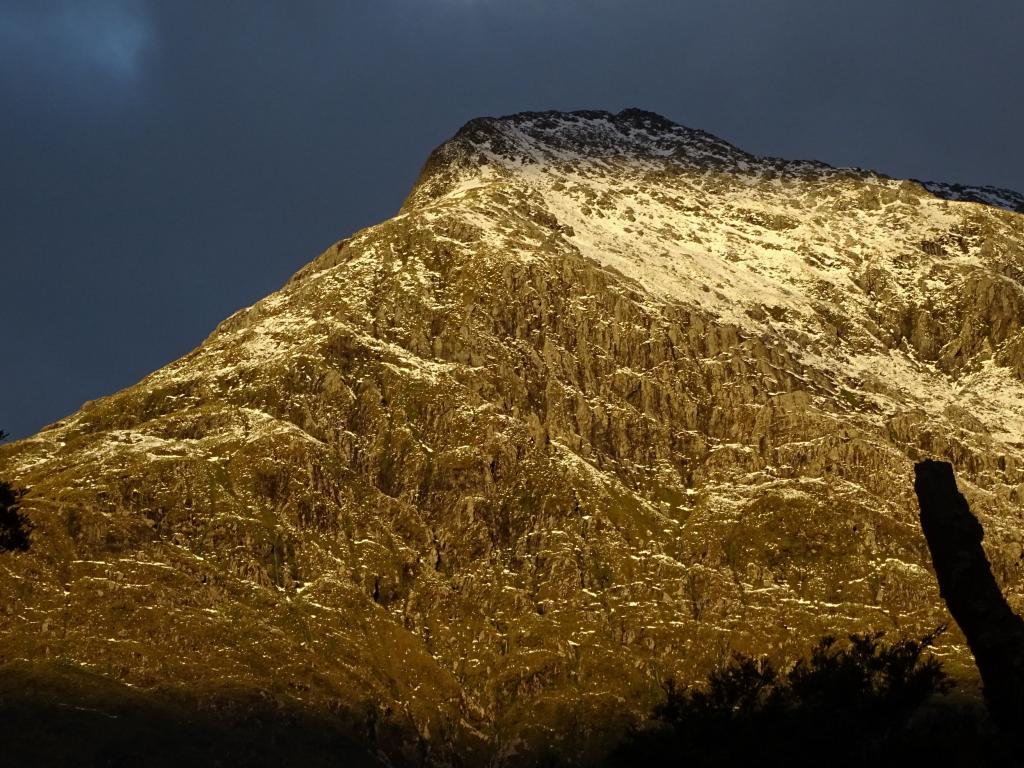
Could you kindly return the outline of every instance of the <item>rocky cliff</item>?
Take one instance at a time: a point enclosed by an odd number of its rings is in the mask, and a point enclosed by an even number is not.
[[[28,439],[0,448],[0,475],[30,489],[22,504],[35,525],[30,552],[0,555],[0,658],[77,665],[140,689],[231,684],[276,693],[353,718],[371,741],[397,731],[409,735],[402,754],[440,760],[469,755],[501,762],[550,749],[588,759],[597,756],[617,730],[658,699],[664,678],[696,679],[734,650],[793,656],[823,633],[879,629],[918,635],[947,620],[918,525],[912,463],[928,455],[952,461],[971,507],[985,525],[988,558],[1012,606],[1024,608],[1024,198],[1007,191],[900,180],[865,171],[758,157],[647,112],[629,112],[535,113],[475,120],[433,153],[399,215],[331,246],[276,293],[224,321],[198,349],[120,393],[94,402]],[[963,638],[949,633],[940,652],[953,670],[971,673]]]

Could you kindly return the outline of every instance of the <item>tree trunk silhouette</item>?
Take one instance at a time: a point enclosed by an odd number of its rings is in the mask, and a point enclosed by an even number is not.
[[[1024,621],[1011,610],[996,582],[982,545],[983,529],[957,487],[952,465],[946,462],[928,460],[915,464],[915,489],[920,507],[920,518],[938,580],[941,596],[966,638],[980,672],[986,704],[995,723],[1015,740],[1022,740],[1019,732],[1024,725]]]

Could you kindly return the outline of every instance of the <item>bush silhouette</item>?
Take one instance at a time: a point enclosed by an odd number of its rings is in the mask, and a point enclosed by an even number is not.
[[[29,546],[29,535],[32,525],[25,514],[20,511],[19,502],[23,494],[22,490],[14,488],[11,484],[5,481],[0,481],[0,551],[26,551]],[[6,437],[6,433],[0,430],[0,441]]]
[[[26,551],[29,547],[29,534],[32,527],[26,515],[20,511],[18,502],[24,492],[15,488],[5,481],[0,481],[0,551]]]
[[[668,680],[665,700],[654,709],[650,724],[634,732],[611,762],[620,765],[642,760],[691,766],[747,764],[768,765],[853,765],[886,764],[898,754],[921,754],[908,725],[931,697],[950,691],[951,682],[936,658],[927,652],[939,630],[921,638],[885,643],[883,632],[850,635],[844,642],[830,636],[821,639],[808,656],[781,670],[770,661],[735,653],[726,665],[714,671],[703,686],[685,690]]]

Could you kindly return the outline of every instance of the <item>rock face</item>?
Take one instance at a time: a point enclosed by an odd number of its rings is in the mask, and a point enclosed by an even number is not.
[[[398,216],[333,245],[273,295],[224,321],[198,349],[138,383],[0,451],[0,475],[30,489],[22,504],[36,527],[29,553],[0,555],[0,654],[5,659],[64,659],[137,687],[202,685],[216,680],[282,692],[315,706],[358,714],[370,739],[394,726],[418,734],[417,755],[442,760],[456,753],[510,762],[541,749],[594,759],[620,728],[659,699],[664,678],[696,679],[734,650],[797,655],[822,633],[877,629],[920,634],[947,620],[917,520],[911,466],[926,455],[951,461],[985,530],[988,558],[1012,607],[1023,603],[1021,506],[1024,495],[1024,220],[1014,193],[890,179],[870,172],[751,156],[707,134],[631,109],[621,113],[535,113],[473,121],[434,153]],[[972,669],[962,637],[950,634],[942,651],[954,671]]]

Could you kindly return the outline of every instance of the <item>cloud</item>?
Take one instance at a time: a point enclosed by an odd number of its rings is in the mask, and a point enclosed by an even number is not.
[[[7,4],[0,8],[0,60],[10,72],[12,67],[24,77],[69,80],[90,79],[98,76],[123,83],[132,83],[140,77],[146,54],[153,42],[154,36],[144,6],[132,0],[39,0],[20,4]]]

